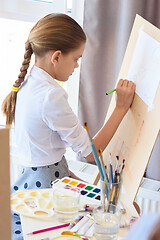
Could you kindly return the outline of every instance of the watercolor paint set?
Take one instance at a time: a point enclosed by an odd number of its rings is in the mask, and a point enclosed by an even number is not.
[[[90,184],[86,182],[80,181],[79,180],[68,177],[64,177],[64,178],[54,181],[52,187],[54,188],[55,186],[62,187],[66,189],[69,189],[75,191],[80,191],[81,196],[81,200],[84,200],[82,201],[86,203],[84,204],[91,203],[100,204],[101,193],[101,189],[98,187],[94,185]]]
[[[69,189],[73,191],[79,191],[80,193],[80,204],[82,208],[85,204],[95,205],[99,205],[100,203],[100,195],[101,191],[98,187],[82,181],[67,177],[63,177],[65,178],[54,180],[52,188],[48,189],[38,189],[26,190],[18,191],[15,193],[11,195],[11,208],[14,212],[35,218],[49,218],[53,216],[54,214],[54,208],[53,189],[55,187],[61,187],[65,189]]]

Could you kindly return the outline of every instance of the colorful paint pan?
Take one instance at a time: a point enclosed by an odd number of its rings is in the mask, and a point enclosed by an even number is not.
[[[99,195],[95,197],[96,200],[100,200],[101,199],[100,195]]]
[[[91,198],[95,197],[97,195],[93,193],[89,193],[87,196]]]
[[[95,193],[100,193],[101,190],[98,188],[96,188],[92,191]]]
[[[73,186],[67,185],[63,187],[66,189],[71,189],[72,187]]]
[[[71,184],[69,185],[75,186],[79,183],[76,181],[72,181],[68,183]]]
[[[82,188],[84,188],[86,185],[87,184],[79,183],[77,186],[77,187]]]
[[[61,181],[65,183],[71,182],[69,181],[71,180],[66,178]]]
[[[82,190],[81,193],[81,195],[85,195],[89,192],[88,191]]]
[[[88,186],[84,189],[91,191],[94,187],[90,186]]]
[[[80,191],[80,189],[78,188],[71,188],[72,191]]]

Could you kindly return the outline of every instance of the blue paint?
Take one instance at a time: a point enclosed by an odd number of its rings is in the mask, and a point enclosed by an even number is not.
[[[95,188],[93,191],[93,192],[98,193],[101,191],[99,188]]]

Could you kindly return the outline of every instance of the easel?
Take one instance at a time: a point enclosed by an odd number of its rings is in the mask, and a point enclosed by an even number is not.
[[[136,94],[131,108],[123,120],[114,136],[109,144],[107,148],[104,152],[104,159],[107,165],[109,162],[109,153],[112,152],[112,157],[115,161],[117,154],[120,158],[120,164],[125,158],[125,168],[123,174],[123,183],[121,201],[126,207],[134,201],[136,195],[141,182],[156,140],[159,134],[160,124],[160,112],[159,108],[160,102],[160,85],[157,90],[156,95],[154,101],[154,109],[148,112],[148,106],[142,101],[140,97]],[[139,30],[143,27],[143,31],[159,42],[160,42],[160,30],[144,19],[137,14],[135,20],[132,30],[126,51],[119,75],[118,80],[121,78],[125,79],[128,73],[135,47],[138,37]],[[106,120],[107,121],[115,106],[115,97],[113,93]],[[97,180],[97,176],[95,179]]]

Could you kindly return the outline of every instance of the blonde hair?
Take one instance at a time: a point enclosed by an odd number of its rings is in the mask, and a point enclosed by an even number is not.
[[[41,57],[47,52],[51,50],[60,50],[64,55],[70,51],[79,47],[82,43],[86,41],[86,36],[80,25],[73,19],[67,15],[63,14],[48,14],[37,22],[31,30],[29,34],[27,42],[25,44],[25,49],[24,60],[20,69],[20,73],[18,76],[18,78],[13,85],[13,87],[20,87],[25,78],[31,60],[32,52],[37,56]],[[15,111],[17,92],[11,91],[7,97],[4,100],[2,104],[2,109],[3,113],[6,117],[6,125],[11,125],[14,120],[15,115]]]

